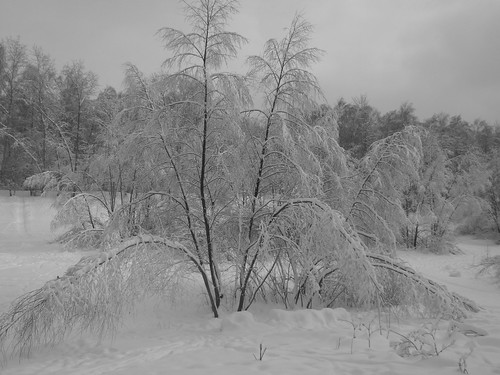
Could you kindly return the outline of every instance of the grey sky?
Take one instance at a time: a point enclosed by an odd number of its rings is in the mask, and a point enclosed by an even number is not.
[[[241,57],[260,53],[265,40],[274,37],[281,37],[283,29],[288,25],[296,11],[301,11],[315,27],[313,45],[326,51],[323,61],[313,68],[331,105],[341,96],[348,100],[366,94],[370,103],[383,112],[397,108],[403,101],[413,102],[419,117],[423,119],[439,112],[462,115],[464,119],[471,121],[479,117],[493,124],[500,121],[500,0],[241,0],[240,12],[230,24],[229,29],[239,32],[251,41],[241,52]],[[59,68],[73,60],[82,59],[88,69],[98,74],[101,86],[111,85],[120,89],[123,76],[123,63],[132,62],[147,74],[158,71],[166,55],[155,32],[164,26],[186,29],[181,5],[175,0],[0,0],[0,38],[19,35],[23,44],[40,46],[55,59]]]

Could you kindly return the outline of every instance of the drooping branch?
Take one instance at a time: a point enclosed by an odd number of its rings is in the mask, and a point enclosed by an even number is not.
[[[3,353],[17,353],[22,356],[28,356],[34,347],[47,344],[53,344],[61,341],[73,330],[98,332],[100,336],[113,330],[126,304],[132,304],[147,293],[155,292],[155,285],[161,284],[159,292],[164,293],[171,286],[172,276],[175,272],[175,267],[184,256],[206,277],[205,273],[194,254],[182,244],[165,238],[152,236],[133,237],[111,249],[83,259],[74,266],[69,268],[64,275],[48,282],[40,288],[25,294],[14,301],[8,311],[0,315],[0,348]],[[172,256],[171,252],[179,254],[181,258]]]
[[[350,181],[353,185],[351,201],[347,218],[352,221],[353,226],[361,233],[367,234],[366,238],[372,238],[381,243],[392,248],[395,244],[394,227],[400,225],[404,217],[404,213],[402,208],[400,191],[395,187],[400,186],[406,186],[411,178],[418,174],[422,152],[419,130],[409,127],[384,139],[375,142],[357,167],[359,174],[353,176]]]
[[[415,285],[421,287],[430,294],[438,298],[445,308],[447,307],[451,312],[454,319],[462,319],[467,316],[466,311],[479,312],[480,308],[472,301],[464,297],[452,292],[450,292],[443,286],[430,279],[429,279],[418,273],[410,267],[403,264],[402,262],[384,255],[371,253],[366,253],[367,256],[374,267],[381,268],[388,270],[402,276]]]

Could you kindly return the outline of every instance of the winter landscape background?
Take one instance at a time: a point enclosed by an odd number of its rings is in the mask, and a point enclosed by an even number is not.
[[[497,50],[488,45],[481,58],[466,61],[441,59],[446,73],[456,67],[487,98],[479,103],[478,91],[459,93],[470,96],[468,110],[485,109],[473,120],[439,111],[424,120],[404,96],[394,110],[380,111],[364,96],[328,99],[324,89],[333,83],[315,73],[327,54],[338,50],[329,40],[317,47],[314,26],[305,13],[294,13],[247,57],[249,38],[231,28],[245,8],[235,0],[189,0],[169,9],[179,11],[170,21],[154,30],[165,54],[155,73],[146,73],[133,62],[123,62],[123,87],[101,87],[96,74],[80,59],[59,67],[41,47],[25,45],[20,36],[2,36],[0,41],[0,373],[95,374],[175,373],[499,373],[500,126],[494,119]],[[412,83],[408,89],[433,93],[442,71],[430,70],[418,33],[398,23],[405,36],[391,50],[389,40],[380,44],[384,65],[396,74],[398,67],[388,64],[404,40],[412,52],[398,63],[408,79],[426,70],[426,80],[387,79],[388,84]],[[434,15],[415,7],[428,22],[430,17],[444,21],[437,24],[436,35],[448,35],[443,8]],[[369,14],[380,14],[362,0],[358,4]],[[464,14],[468,8],[459,1],[453,11]],[[396,14],[409,16],[391,0]],[[470,39],[458,40],[471,53]],[[453,86],[444,85],[452,99]]]

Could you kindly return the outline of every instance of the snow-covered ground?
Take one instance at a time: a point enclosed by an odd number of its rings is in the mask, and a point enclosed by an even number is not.
[[[135,374],[239,374],[459,374],[459,360],[463,357],[468,374],[500,374],[500,288],[491,277],[476,278],[472,268],[485,254],[500,255],[500,246],[486,241],[459,237],[459,245],[465,254],[440,256],[410,252],[400,253],[401,257],[423,274],[444,284],[450,289],[474,300],[484,308],[460,325],[416,319],[390,322],[390,327],[395,333],[387,333],[387,322],[382,322],[383,329],[380,335],[378,318],[367,313],[360,314],[339,309],[285,311],[276,306],[256,305],[250,313],[223,313],[222,319],[212,319],[208,306],[198,302],[201,291],[192,290],[178,296],[174,305],[169,301],[144,306],[127,318],[115,338],[101,341],[91,335],[75,336],[54,347],[39,349],[28,359],[13,359],[0,366],[0,375],[37,374]],[[66,252],[55,244],[50,244],[49,222],[54,213],[49,198],[9,197],[0,195],[0,312],[4,311],[14,298],[63,273],[67,267],[77,262],[84,252]],[[437,356],[426,358],[416,357],[404,358],[395,353],[394,343],[402,340],[398,333],[409,337],[411,331],[420,328],[420,334],[414,337],[426,337],[428,344],[433,344],[429,334],[434,333],[438,351],[445,345],[451,345]],[[260,344],[265,352],[259,361]],[[472,331],[488,335],[475,336]],[[435,329],[429,324],[436,323]]]

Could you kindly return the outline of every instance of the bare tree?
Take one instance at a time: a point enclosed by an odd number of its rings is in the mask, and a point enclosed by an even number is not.
[[[30,60],[24,73],[25,83],[23,89],[23,97],[27,104],[32,108],[31,125],[33,131],[41,144],[36,147],[39,157],[42,170],[46,171],[50,163],[50,148],[52,142],[50,134],[50,124],[45,114],[51,112],[57,99],[56,76],[56,71],[54,62],[40,47],[33,47]]]
[[[69,132],[71,135],[73,156],[73,160],[71,164],[71,172],[77,172],[82,156],[82,132],[86,121],[89,121],[84,117],[87,113],[88,104],[91,97],[95,92],[97,85],[97,76],[93,73],[89,71],[85,71],[83,63],[78,61],[64,67],[62,72],[61,85],[61,93],[63,104],[65,111],[65,119],[69,127]]]
[[[21,43],[19,39],[7,38],[4,42],[4,53],[3,66],[1,71],[2,75],[0,78],[0,128],[2,131],[2,160],[0,166],[0,179],[5,177],[7,166],[11,159],[11,148],[17,138],[16,133],[16,120],[15,122],[16,113],[15,109],[19,102],[21,95],[21,83],[22,73],[27,61],[27,57],[26,46]]]
[[[486,189],[487,198],[486,198],[489,204],[488,211],[489,215],[491,218],[498,233],[500,233],[500,151],[496,150],[493,154],[490,161],[489,165],[490,175],[490,182]]]

